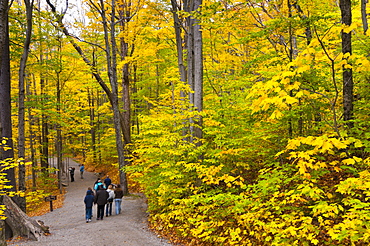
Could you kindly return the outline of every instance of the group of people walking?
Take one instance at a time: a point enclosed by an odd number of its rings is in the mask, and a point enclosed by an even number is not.
[[[86,212],[86,223],[90,222],[92,217],[92,213],[93,205],[96,204],[97,206],[97,220],[103,220],[104,215],[104,211],[106,216],[112,216],[112,212],[113,202],[115,203],[115,213],[116,215],[121,213],[121,206],[123,194],[123,191],[120,184],[116,185],[113,185],[111,179],[107,175],[103,183],[101,179],[99,179],[95,182],[93,190],[89,187],[86,193],[84,200]]]

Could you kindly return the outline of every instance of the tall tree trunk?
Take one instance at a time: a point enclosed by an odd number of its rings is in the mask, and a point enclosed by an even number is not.
[[[43,113],[42,112],[41,119],[41,142],[40,161],[41,167],[43,172],[46,172],[46,169],[49,168],[49,159],[48,161],[49,153],[49,128],[48,117]],[[41,78],[40,82],[41,90],[41,96],[45,95],[45,92],[44,94],[43,89],[45,86],[45,80]]]
[[[3,0],[1,1],[0,2],[0,67],[0,77],[1,81],[0,82],[1,86],[0,89],[0,93],[2,93],[3,75],[2,66],[4,58],[2,57],[4,57],[6,53],[5,51],[7,42],[6,42],[8,34],[7,32],[8,28],[8,0]],[[7,245],[5,235],[5,222],[2,220],[0,220],[0,246],[4,246]],[[4,136],[3,135],[3,122],[2,109],[5,105],[5,102],[1,94],[0,96],[0,137]],[[3,196],[0,196],[0,205],[3,205]],[[0,159],[3,159],[2,151],[0,151]]]
[[[140,128],[138,116],[140,111],[138,101],[137,99],[133,99],[132,103],[134,108],[132,116],[131,115],[132,121],[132,125],[135,126],[136,126],[136,133],[139,134],[140,134]],[[137,65],[133,65],[133,70],[132,75],[133,73],[132,87],[132,93],[135,94],[137,93]]]
[[[125,63],[122,69],[122,84],[123,96],[122,94],[123,102],[123,123],[124,127],[123,129],[123,133],[125,137],[125,144],[131,143],[131,108],[130,91],[129,68],[129,64]],[[129,20],[130,16],[130,11],[124,11],[125,6],[120,5],[119,13],[120,25],[121,32],[123,33],[126,27],[126,20]],[[125,40],[124,36],[122,34],[120,38],[120,44],[121,50],[120,54],[122,62],[127,58],[128,54],[128,44]]]
[[[12,131],[11,108],[11,90],[10,67],[10,60],[9,37],[9,31],[8,20],[7,16],[1,16],[0,21],[2,22],[1,26],[5,28],[5,30],[0,30],[0,36],[5,36],[0,39],[4,39],[3,47],[1,55],[0,80],[0,117],[1,139],[2,143],[8,148],[1,147],[1,159],[7,162],[14,162],[14,153],[12,137]],[[8,184],[12,186],[9,190],[15,191],[16,185],[15,173],[14,168],[10,168],[5,170]]]
[[[46,115],[42,112],[41,117],[41,119],[38,119],[38,123],[40,132],[41,132],[41,136],[39,137],[40,147],[40,163],[42,171],[45,172],[48,167],[49,167],[48,158],[48,124]],[[41,71],[39,76],[40,76],[41,97],[45,96],[43,91],[45,87],[46,81],[45,82],[43,71]],[[42,67],[43,64],[44,65],[43,46],[41,40],[39,44],[40,48],[39,61]],[[39,0],[38,5],[38,18],[41,18],[41,0]],[[38,27],[39,33],[43,33],[41,31],[42,29],[41,22],[39,22]],[[47,98],[43,98],[44,101]],[[41,36],[38,37],[41,38]]]
[[[28,57],[32,33],[32,23],[33,1],[25,0],[24,1],[26,9],[27,22],[26,37],[24,43],[23,49],[23,53],[21,58],[19,72],[19,91],[18,126],[18,153],[19,171],[18,175],[19,183],[19,191],[25,192],[26,188],[25,179],[25,126],[25,108],[24,104],[25,100],[25,89],[26,65]],[[26,212],[26,201],[25,196],[19,198],[19,205],[22,211]]]
[[[94,89],[88,89],[88,94],[89,112],[90,125],[91,129],[90,131],[91,139],[91,143],[90,147],[93,152],[93,162],[96,162],[97,158],[96,153],[96,131],[95,116],[95,112],[94,93]]]
[[[194,63],[193,67],[194,75],[194,104],[195,108],[199,113],[203,110],[203,47],[202,34],[201,27],[199,23],[199,20],[195,20],[193,34],[194,42],[193,40],[194,50]],[[197,140],[197,146],[201,145],[201,140],[203,137],[203,133],[202,129],[203,125],[203,122],[201,114],[199,114],[195,120],[196,126],[194,130],[194,136]],[[194,0],[194,5],[193,10],[199,12],[202,4],[202,0]]]
[[[33,191],[36,190],[36,171],[37,163],[36,154],[36,150],[34,145],[34,141],[36,141],[36,137],[35,136],[33,127],[35,124],[35,120],[32,114],[31,109],[32,108],[28,108],[28,113],[29,129],[29,133],[31,157],[31,163],[32,183],[32,189]],[[28,83],[26,86],[26,93],[27,95],[31,95],[31,93]]]
[[[115,0],[111,0],[111,16],[109,28],[110,28],[110,33],[108,30],[108,20],[105,15],[103,0],[101,0],[101,4],[102,8],[101,15],[104,25],[105,40],[107,55],[108,73],[113,95],[114,95],[114,102],[112,106],[114,115],[114,123],[116,134],[116,142],[118,157],[119,171],[120,183],[122,186],[125,195],[129,194],[128,188],[128,184],[126,174],[124,171],[125,163],[124,144],[122,136],[122,133],[127,143],[127,136],[124,135],[125,129],[125,125],[123,117],[121,115],[119,108],[118,86],[117,69],[117,49],[115,29],[115,8],[116,4]],[[108,41],[110,36],[110,42]],[[123,128],[120,127],[123,126]]]
[[[367,16],[366,6],[368,2],[368,0],[361,0],[361,14],[363,26],[364,34],[365,36],[368,29],[368,25]]]
[[[184,48],[183,48],[184,39],[187,39],[186,36],[183,40],[182,33],[184,27],[183,24],[184,23],[180,20],[178,12],[182,10],[180,4],[175,0],[171,0],[172,10],[174,22],[176,41],[177,59],[179,72],[180,80],[184,85],[186,85],[187,79],[187,72],[185,63],[184,58]],[[187,128],[186,127],[187,123],[183,121],[182,135],[185,136],[189,132]],[[185,100],[186,96],[186,94],[183,89],[180,92],[180,96],[181,100]],[[171,86],[174,87],[174,85]]]
[[[173,15],[175,32],[176,38],[176,46],[177,54],[178,66],[180,77],[180,81],[184,82],[185,84],[186,80],[186,67],[184,63],[184,59],[183,40],[181,35],[182,33],[183,26],[181,21],[180,20],[178,13],[181,9],[179,5],[177,4],[176,0],[171,0],[172,10]]]
[[[187,75],[188,83],[192,92],[189,93],[189,102],[191,106],[191,110],[195,110],[199,112],[203,111],[203,53],[202,34],[199,22],[200,21],[191,16],[188,19],[188,25],[187,48],[187,58],[188,64]],[[200,140],[202,139],[202,118],[199,114],[196,119],[190,119],[190,129],[191,143],[195,140],[197,145],[201,144]],[[196,0],[192,1],[187,1],[187,6],[185,10],[190,13],[196,11],[200,11],[202,0]]]
[[[353,119],[353,76],[352,69],[347,67],[343,67],[343,118],[348,128],[352,128],[354,126]],[[349,27],[352,23],[351,0],[340,0],[340,8],[342,19],[342,23]],[[352,55],[352,51],[351,32],[345,33],[347,32],[342,31],[342,54]],[[343,58],[346,59],[348,64],[349,62],[347,58]]]
[[[195,106],[194,101],[194,46],[194,26],[195,20],[190,16],[189,16],[186,21],[188,30],[186,38],[187,60],[187,82],[191,91],[188,96],[189,97],[190,111],[193,111]],[[194,119],[190,117],[189,121],[190,125],[189,130],[189,141],[192,142],[194,141]],[[184,6],[184,10],[190,14],[194,10],[193,1],[189,0],[186,0]]]
[[[131,108],[130,91],[129,68],[129,64],[125,63],[122,69],[122,84],[123,96],[122,94],[123,102],[123,133],[125,141],[125,145],[131,143]],[[130,6],[127,6],[120,5],[118,13],[119,13],[120,25],[121,32],[123,33],[126,27],[126,21],[130,21],[130,11],[123,11]],[[123,61],[127,58],[128,54],[128,44],[125,40],[124,35],[121,35],[120,40],[121,53],[120,51],[121,60]],[[127,186],[127,181],[126,174],[123,170],[123,165],[120,169],[120,176],[121,182],[126,183],[122,185]],[[124,158],[124,166],[129,164],[130,160],[128,158]],[[128,189],[126,189],[125,194],[128,194]],[[126,151],[126,155],[128,154]]]
[[[56,123],[56,133],[57,135],[55,141],[56,139],[55,148],[56,146],[57,160],[57,166],[58,172],[57,170],[58,185],[60,192],[61,194],[62,192],[62,185],[61,181],[62,175],[62,170],[64,170],[63,163],[62,158],[63,160],[62,147],[63,149],[62,135],[62,131],[60,123]],[[57,82],[56,88],[57,92],[57,100],[56,104],[57,114],[60,118],[61,116],[61,91],[60,78],[60,74],[58,70],[57,74],[57,78],[56,82]]]

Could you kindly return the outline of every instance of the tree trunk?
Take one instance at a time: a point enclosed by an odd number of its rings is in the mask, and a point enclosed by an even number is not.
[[[37,240],[41,237],[46,233],[49,233],[48,227],[43,225],[42,221],[37,221],[29,217],[7,196],[3,196],[3,202],[7,208],[5,212],[6,219],[5,222],[11,230],[11,234],[13,238],[20,237],[25,237],[33,240]]]
[[[125,63],[122,69],[122,87],[123,91],[122,95],[123,101],[123,124],[124,126],[123,133],[125,137],[125,144],[131,143],[131,108],[130,91],[129,68],[129,64]],[[121,53],[120,51],[121,60],[124,61],[128,55],[128,44],[125,40],[123,34],[120,38]],[[129,12],[127,12],[125,16],[123,9],[123,6],[120,6],[119,15],[121,32],[125,30],[125,22],[129,17]]]
[[[183,40],[181,35],[183,26],[179,18],[178,13],[181,9],[180,7],[175,0],[171,0],[173,17],[174,21],[174,25],[176,38],[176,44],[177,54],[178,66],[180,77],[180,81],[184,82],[185,84],[186,80],[186,67],[184,63],[184,52],[182,44],[183,44]]]
[[[61,194],[62,192],[62,184],[61,180],[62,176],[62,170],[64,170],[63,163],[62,158],[63,160],[63,156],[62,152],[63,148],[62,133],[62,128],[60,123],[56,123],[56,132],[57,136],[56,137],[56,141],[55,146],[56,144],[57,160],[57,169],[58,169],[57,173],[58,183],[58,187],[60,191]],[[61,116],[61,94],[60,75],[59,70],[57,73],[56,89],[57,91],[57,100],[56,104],[57,114],[60,118]]]
[[[122,84],[123,96],[122,94],[123,100],[123,133],[125,141],[125,145],[131,143],[131,108],[130,91],[129,68],[129,64],[126,63],[122,69]],[[130,11],[124,11],[125,6],[119,5],[119,10],[120,28],[122,33],[126,29],[125,23],[129,20],[130,16]],[[121,53],[120,51],[121,60],[124,61],[128,55],[128,44],[125,40],[123,34],[120,38]],[[123,170],[123,167],[129,164],[130,160],[128,158],[124,158],[124,166],[120,167],[120,178],[122,187],[127,186],[127,181],[126,174]],[[127,188],[124,192],[125,192],[126,196],[129,193]]]
[[[352,128],[355,124],[352,122],[353,118],[353,77],[352,69],[350,68],[343,67],[343,118],[348,128]],[[342,19],[342,23],[346,25],[346,26],[350,26],[352,23],[351,0],[340,0],[340,7]],[[352,51],[351,32],[346,33],[342,31],[342,53],[345,55],[351,55]],[[347,58],[343,58],[346,59],[348,64],[349,62]]]
[[[193,35],[194,41],[193,43],[194,47],[194,67],[193,65],[194,71],[194,104],[195,108],[199,113],[203,111],[203,47],[201,26],[198,24],[199,20],[195,20]],[[195,120],[196,126],[194,130],[194,136],[197,142],[196,143],[198,146],[201,145],[201,140],[203,137],[203,133],[202,128],[203,122],[201,114],[199,114]],[[194,8],[193,6],[194,11],[200,12],[201,5],[203,0],[194,0]]]
[[[92,149],[93,153],[93,160],[95,163],[97,159],[96,152],[96,131],[95,116],[95,112],[94,93],[94,89],[89,90],[88,88],[88,94],[89,112],[90,125],[91,129],[90,131],[91,139],[91,143],[90,148]]]
[[[39,128],[39,132],[42,134],[38,138],[40,146],[39,148],[40,154],[40,165],[43,172],[45,172],[48,167],[49,167],[48,158],[48,125],[47,118],[42,111],[41,115],[41,119],[37,118]],[[46,80],[45,82],[43,71],[40,71],[39,78],[40,76],[41,97],[45,96],[43,91],[45,86]],[[41,66],[45,65],[44,64],[44,57],[42,52],[44,48],[43,46],[43,42],[40,41],[39,44],[40,48],[39,61]],[[41,17],[41,1],[39,1],[38,4],[38,14],[40,19]],[[40,21],[38,24],[38,30],[41,34],[42,27],[43,28]],[[44,101],[47,98],[43,98]]]
[[[202,34],[200,26],[198,20],[191,16],[192,17],[188,17],[188,28],[189,28],[187,40],[187,44],[188,66],[187,75],[188,83],[192,92],[189,93],[189,102],[191,106],[191,110],[195,110],[199,112],[203,111],[203,65]],[[194,120],[194,118],[190,119],[190,128],[191,142],[196,141],[197,146],[201,145],[202,133],[202,118],[199,114]],[[196,0],[194,1],[188,1],[186,11],[190,13],[194,11],[200,11],[202,0]]]
[[[174,22],[175,33],[176,39],[177,59],[179,72],[180,80],[184,85],[186,85],[187,79],[187,73],[186,66],[184,63],[184,49],[183,47],[184,39],[186,40],[187,39],[186,35],[183,40],[182,33],[182,31],[184,27],[182,22],[179,17],[178,12],[182,10],[180,5],[178,4],[176,0],[171,0],[172,10]],[[183,122],[182,135],[185,136],[189,131],[186,126],[188,124],[185,122]],[[185,100],[186,96],[186,94],[183,89],[180,92],[180,96],[181,100]],[[171,86],[174,87],[174,85]]]
[[[5,229],[2,228],[5,228],[5,221],[1,220],[0,220],[0,246],[6,246],[7,244],[5,234]],[[1,205],[1,201],[0,203]]]
[[[36,189],[36,171],[37,163],[36,154],[36,150],[34,145],[34,141],[36,141],[36,139],[33,128],[35,124],[35,121],[31,111],[31,108],[28,108],[28,115],[29,127],[30,145],[31,159],[32,167],[31,165],[32,179],[32,190],[35,191]],[[28,83],[26,86],[26,93],[27,95],[31,95],[31,94]]]
[[[123,140],[122,135],[125,131],[125,125],[123,117],[122,117],[119,109],[118,90],[117,65],[117,48],[115,30],[115,8],[116,4],[115,0],[112,0],[111,3],[112,8],[111,11],[111,18],[109,28],[107,23],[108,19],[106,18],[104,9],[103,0],[101,0],[101,4],[102,8],[101,15],[104,25],[105,40],[107,57],[108,71],[109,78],[112,89],[112,94],[114,95],[112,104],[114,116],[114,123],[116,134],[116,144],[118,156],[119,171],[120,183],[122,186],[123,191],[126,196],[129,192],[126,174],[123,170],[125,166],[124,144]],[[126,138],[128,137],[123,134],[123,137]],[[110,33],[108,30],[110,27]],[[108,41],[110,36],[110,42]]]
[[[2,57],[1,61],[0,76],[0,123],[2,142],[7,148],[1,148],[1,159],[8,162],[14,162],[14,153],[12,137],[11,105],[11,91],[10,68],[10,61],[9,38],[9,32],[8,19],[6,16],[4,20],[2,17],[0,21],[5,21],[6,23],[4,24],[5,30],[1,30],[0,36],[5,35],[4,40],[4,45],[1,56]],[[16,185],[15,173],[14,168],[10,168],[5,170],[6,176],[8,182],[7,184],[12,186],[11,191],[15,191]]]
[[[26,65],[28,57],[32,33],[32,21],[33,1],[25,0],[24,1],[26,8],[27,23],[26,36],[24,43],[23,49],[23,53],[21,58],[19,72],[19,97],[18,120],[18,152],[19,170],[18,174],[19,178],[19,182],[18,186],[20,192],[25,192],[26,188],[25,179],[25,126],[25,108],[24,104],[25,100],[25,89]],[[19,206],[25,213],[26,209],[26,203],[25,196],[19,198]]]
[[[49,163],[48,159],[49,153],[49,141],[48,137],[49,133],[49,127],[48,120],[47,116],[43,113],[42,112],[41,119],[41,143],[40,159],[41,167],[43,172],[46,172],[46,169],[49,168]],[[40,84],[42,89],[44,87],[45,81],[44,79],[41,79]],[[43,95],[44,93],[42,92],[41,94]]]
[[[361,14],[363,26],[364,34],[365,36],[368,29],[368,24],[367,17],[366,6],[368,2],[368,0],[361,0]]]

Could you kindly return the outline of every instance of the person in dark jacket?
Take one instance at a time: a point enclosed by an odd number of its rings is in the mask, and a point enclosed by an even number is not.
[[[104,214],[104,208],[106,203],[109,196],[108,192],[105,189],[103,185],[99,185],[97,190],[96,193],[94,203],[97,204],[97,220],[103,220]]]
[[[104,181],[105,187],[109,187],[107,186],[111,185],[112,182],[108,175],[107,175]]]
[[[92,213],[92,208],[94,203],[95,197],[94,199],[94,194],[91,188],[89,187],[86,193],[86,195],[84,199],[86,214],[86,223],[90,222],[91,221]]]
[[[73,167],[69,167],[70,176],[71,180],[71,182],[74,182],[74,176],[75,168]]]

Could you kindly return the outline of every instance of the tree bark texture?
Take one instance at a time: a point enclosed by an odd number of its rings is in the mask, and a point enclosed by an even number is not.
[[[10,61],[9,38],[9,31],[8,20],[7,16],[3,18],[1,15],[0,20],[1,22],[6,21],[0,25],[6,29],[4,30],[0,30],[0,36],[4,35],[6,37],[1,37],[0,39],[4,39],[4,46],[2,50],[1,56],[0,79],[0,124],[2,141],[5,141],[7,149],[1,148],[1,159],[12,162],[14,159],[14,154],[12,136],[11,106],[11,91],[10,68]],[[16,184],[15,173],[14,168],[10,168],[5,171],[7,179],[9,184],[13,186],[10,190],[15,190]]]
[[[49,228],[43,225],[43,223],[35,220],[26,215],[8,196],[3,196],[3,202],[6,206],[5,216],[8,218],[4,222],[8,225],[12,232],[12,235],[14,238],[19,237],[25,237],[33,240],[37,240],[41,237],[46,233],[49,233]]]
[[[0,246],[6,246],[7,244],[5,234],[5,221],[1,220],[0,221]],[[1,205],[1,201],[0,203]]]
[[[193,36],[194,40],[194,100],[194,105],[197,111],[200,112],[203,110],[203,49],[202,34],[201,27],[198,20],[195,21]],[[200,145],[201,143],[199,140],[203,139],[203,134],[202,129],[203,121],[200,113],[195,122],[196,126],[194,130],[194,136],[197,140],[197,144]],[[194,0],[194,11],[200,11],[202,0]]]
[[[361,0],[361,14],[363,26],[364,34],[365,36],[368,29],[368,25],[367,16],[366,6],[368,2],[368,0]]]
[[[93,153],[93,161],[95,162],[97,159],[96,150],[97,152],[96,145],[96,133],[95,114],[95,104],[94,93],[94,89],[90,90],[88,88],[88,94],[89,112],[90,123],[91,131],[90,129],[91,140],[91,144],[90,148],[92,149]]]
[[[192,91],[189,95],[189,101],[193,108],[192,110],[195,110],[199,112],[203,111],[203,53],[202,34],[200,26],[198,20],[192,16],[188,18],[188,34],[187,41],[188,69],[187,73],[188,83]],[[199,114],[196,119],[190,119],[190,127],[191,141],[197,140],[197,145],[201,145],[200,139],[202,139],[202,118]],[[187,12],[200,11],[202,0],[196,0],[192,1],[187,1]]]
[[[186,80],[186,67],[184,63],[184,52],[182,44],[183,44],[183,41],[181,33],[182,33],[183,25],[180,20],[178,13],[181,9],[178,5],[176,1],[177,0],[171,0],[172,10],[174,20],[174,24],[176,39],[176,43],[177,55],[178,65],[180,77],[180,81],[184,82],[185,84]]]
[[[350,121],[354,119],[353,118],[353,86],[354,86],[352,69],[350,68],[343,67],[343,118],[349,128],[351,128],[355,125]],[[340,0],[340,6],[342,21],[346,26],[350,26],[352,23],[351,0]],[[342,53],[345,55],[351,55],[352,51],[351,32],[345,33],[347,32],[342,31]],[[343,58],[346,59],[348,58]]]
[[[122,93],[123,101],[123,126],[124,124],[123,133],[125,141],[125,144],[131,143],[131,108],[130,91],[129,68],[129,64],[125,63],[122,69],[122,85],[123,95]],[[122,33],[123,33],[126,27],[126,23],[130,18],[130,11],[125,11],[125,6],[121,5],[120,4],[119,9],[120,28]],[[120,38],[120,43],[121,53],[120,51],[121,60],[124,61],[129,54],[128,48],[128,44],[125,40],[123,34]]]
[[[19,182],[18,186],[19,190],[23,192],[26,190],[25,177],[25,105],[24,107],[25,99],[25,87],[26,69],[26,65],[28,57],[32,33],[32,19],[33,5],[33,1],[28,0],[24,0],[26,8],[27,27],[26,32],[26,37],[24,43],[23,49],[23,53],[20,61],[19,76],[19,90],[18,121],[18,147],[19,169],[18,175],[19,177]],[[26,209],[26,202],[25,197],[19,197],[19,206],[25,213]]]
[[[122,73],[123,107],[123,134],[125,142],[124,145],[131,143],[131,106],[130,91],[129,68],[129,64],[125,63],[122,69]],[[120,5],[119,10],[119,15],[121,32],[124,32],[126,25],[126,21],[129,21],[130,17],[130,11],[124,11],[126,6]],[[128,153],[126,152],[124,156],[124,162],[124,166],[120,167],[120,178],[122,187],[126,187],[123,192],[127,195],[129,192],[127,187],[128,187],[127,181],[126,174],[122,168],[130,163],[129,159],[125,157]],[[123,34],[120,38],[121,52],[120,51],[121,60],[123,61],[127,58],[128,54],[128,44],[125,40]]]

